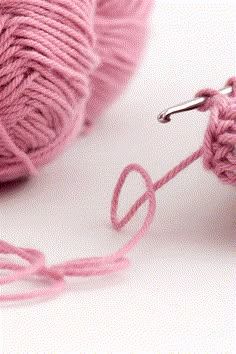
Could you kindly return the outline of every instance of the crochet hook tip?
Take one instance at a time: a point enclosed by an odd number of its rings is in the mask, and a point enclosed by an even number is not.
[[[207,98],[205,97],[197,97],[197,98],[169,108],[163,111],[157,116],[157,120],[161,123],[167,123],[171,121],[170,116],[173,114],[191,110],[196,108],[200,106],[204,103]],[[233,92],[233,87],[231,86],[226,86],[226,87],[218,91],[222,94],[229,94]]]
[[[166,110],[162,112],[157,116],[157,119],[159,122],[164,124],[169,122],[171,121],[170,116],[172,114],[168,113],[168,110]]]

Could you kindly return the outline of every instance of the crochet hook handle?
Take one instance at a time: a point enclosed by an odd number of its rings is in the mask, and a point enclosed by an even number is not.
[[[167,109],[163,111],[159,114],[157,118],[160,123],[167,123],[171,121],[170,117],[173,113],[174,114],[194,109],[200,106],[204,103],[207,98],[205,97],[199,97],[192,100],[188,101],[187,101],[179,105],[174,106]],[[230,85],[218,91],[221,93],[224,94],[229,94],[233,92],[233,87]]]

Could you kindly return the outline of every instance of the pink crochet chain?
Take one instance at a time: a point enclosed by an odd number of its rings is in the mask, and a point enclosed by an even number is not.
[[[47,268],[45,264],[45,257],[41,252],[33,249],[15,247],[2,240],[0,243],[0,253],[5,254],[14,254],[29,262],[29,266],[22,266],[9,262],[4,261],[0,262],[0,268],[5,269],[12,270],[11,274],[0,278],[0,284],[5,284],[25,278],[26,276],[35,274],[52,279],[52,285],[35,291],[19,294],[0,295],[0,300],[4,301],[26,299],[59,293],[65,288],[65,276],[83,276],[83,277],[106,274],[126,268],[130,262],[124,255],[133,248],[139,240],[147,231],[154,217],[156,206],[155,192],[202,155],[203,157],[203,164],[205,168],[213,171],[223,183],[236,185],[236,155],[235,151],[236,141],[236,77],[232,77],[227,81],[226,85],[232,85],[233,89],[231,96],[226,96],[215,90],[209,89],[202,90],[197,93],[195,97],[206,96],[207,98],[204,104],[198,109],[201,111],[211,110],[210,119],[207,129],[205,133],[203,145],[196,151],[167,173],[164,177],[153,183],[148,173],[139,164],[130,164],[124,169],[119,178],[114,191],[111,206],[111,221],[114,228],[118,230],[128,223],[132,217],[142,204],[147,200],[149,203],[147,215],[140,230],[134,235],[132,239],[116,252],[110,256],[78,259],[72,260]],[[132,170],[140,173],[145,182],[147,191],[136,201],[125,216],[119,221],[117,217],[117,212],[119,197],[122,187],[128,175]]]

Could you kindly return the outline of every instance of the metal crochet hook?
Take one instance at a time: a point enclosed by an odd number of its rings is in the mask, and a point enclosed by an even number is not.
[[[194,109],[202,105],[204,101],[208,98],[204,97],[198,97],[192,100],[188,101],[187,101],[179,105],[174,106],[167,109],[163,111],[159,114],[157,118],[160,123],[167,123],[171,121],[170,116],[173,114],[190,110]],[[228,94],[232,93],[233,89],[232,85],[228,86],[218,91],[223,94]]]

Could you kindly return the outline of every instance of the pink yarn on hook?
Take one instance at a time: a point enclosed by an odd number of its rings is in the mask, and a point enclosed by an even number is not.
[[[211,108],[211,117],[204,137],[203,152],[203,164],[205,168],[213,171],[222,182],[227,184],[236,185],[236,105],[236,83],[235,76],[226,81],[226,86],[232,85],[233,91],[231,96],[220,95],[216,90],[207,89],[205,90],[200,90],[195,97],[205,96],[209,96],[209,98],[202,106],[198,108],[201,111],[205,111]]]
[[[131,164],[126,167],[121,174],[117,182],[112,198],[110,214],[112,224],[114,228],[118,230],[127,224],[135,213],[143,203],[147,200],[149,201],[148,211],[142,226],[129,242],[116,252],[109,256],[78,259],[72,260],[47,268],[43,254],[36,250],[21,248],[17,248],[3,241],[0,241],[0,253],[7,254],[15,254],[24,259],[30,263],[29,267],[24,267],[5,262],[0,262],[0,268],[5,269],[14,270],[13,274],[0,278],[0,284],[5,284],[22,278],[28,275],[35,274],[48,278],[53,279],[53,284],[49,287],[26,293],[1,295],[0,300],[3,301],[26,299],[55,294],[61,292],[65,286],[65,276],[86,276],[102,275],[121,270],[128,267],[129,261],[125,256],[137,243],[142,236],[147,232],[155,215],[156,205],[155,192],[201,156],[203,156],[203,164],[205,168],[214,172],[222,182],[232,185],[236,185],[236,158],[235,154],[236,138],[236,76],[227,80],[227,85],[233,85],[233,92],[231,96],[226,97],[215,90],[207,89],[199,91],[196,95],[196,97],[204,95],[208,97],[203,106],[199,107],[200,111],[211,110],[209,123],[204,138],[203,145],[196,151],[181,162],[155,183],[153,183],[147,171],[137,164]],[[118,221],[117,212],[120,192],[129,173],[137,171],[144,179],[146,186],[146,191],[133,205],[125,216]]]

